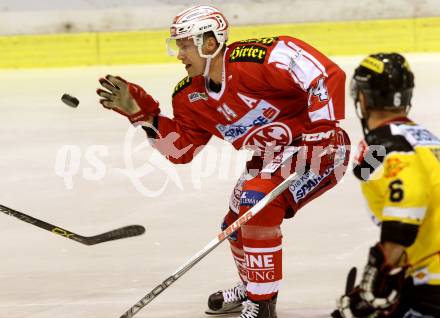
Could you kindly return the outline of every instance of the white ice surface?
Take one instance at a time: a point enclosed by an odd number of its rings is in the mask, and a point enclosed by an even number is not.
[[[176,167],[183,190],[171,181],[162,194],[155,198],[144,196],[118,168],[125,168],[123,148],[128,125],[124,117],[101,108],[95,93],[98,77],[108,73],[118,74],[140,84],[161,102],[164,113],[170,114],[170,93],[176,82],[185,75],[182,65],[156,65],[13,71],[0,71],[0,203],[84,235],[91,235],[129,224],[142,224],[148,229],[144,236],[87,247],[32,226],[4,214],[0,215],[0,318],[116,318],[210,241],[219,231],[219,226],[226,209],[239,157],[222,141],[212,140],[210,150],[200,154],[207,176],[200,179],[194,173],[194,165]],[[278,303],[278,317],[326,317],[333,308],[336,297],[342,292],[347,271],[352,265],[363,266],[368,248],[378,237],[378,231],[368,218],[358,185],[349,171],[341,184],[306,207],[294,218],[284,222],[284,280]],[[223,244],[139,313],[137,317],[203,317],[208,295],[220,288],[229,286],[238,280],[227,244]],[[416,77],[416,86],[411,117],[440,135],[440,115],[438,99],[438,75],[440,71],[440,55],[407,55]],[[67,189],[63,179],[54,172],[58,150],[67,145],[76,145],[81,152],[80,171],[73,178],[73,189]],[[103,145],[108,151],[108,156],[98,155],[106,170],[105,175],[97,180],[87,180],[83,175],[84,169],[93,168],[83,155],[95,145]],[[347,92],[347,119],[343,124],[356,145],[361,135],[360,127]],[[141,180],[143,186],[158,189],[167,177],[162,171],[157,170],[145,175]],[[350,76],[362,57],[334,58]],[[65,92],[75,95],[82,101],[76,110],[61,103],[60,96]],[[153,152],[147,147],[134,154],[134,164],[137,168],[150,159]],[[222,161],[214,155],[220,151],[232,154],[231,161]],[[139,132],[134,141],[135,145],[141,144],[144,140]]]

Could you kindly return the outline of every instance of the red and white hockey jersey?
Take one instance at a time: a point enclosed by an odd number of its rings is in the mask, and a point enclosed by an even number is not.
[[[227,47],[224,57],[222,87],[219,94],[209,90],[207,79],[202,76],[191,78],[187,77],[180,81],[175,88],[172,99],[174,119],[159,115],[157,128],[165,143],[157,140],[156,148],[174,163],[185,163],[190,162],[201,146],[205,145],[213,135],[232,143],[236,149],[249,146],[264,149],[268,144],[289,145],[300,136],[305,126],[311,122],[322,120],[337,121],[344,118],[345,96],[345,73],[331,60],[305,42],[289,36],[280,36],[240,41],[233,43]],[[173,138],[164,138],[171,133]],[[170,141],[175,144],[170,148]]]

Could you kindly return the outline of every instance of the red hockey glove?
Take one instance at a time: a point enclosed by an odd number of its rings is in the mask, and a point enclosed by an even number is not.
[[[103,98],[99,101],[106,109],[111,109],[127,117],[132,124],[140,121],[146,121],[159,114],[159,103],[153,99],[151,95],[147,94],[143,88],[135,84],[129,82],[118,76],[107,75],[105,78],[100,78],[99,81],[101,85],[104,89],[97,89],[97,94]]]
[[[302,144],[301,142],[303,156],[312,171],[318,174],[323,174],[325,170],[335,164],[335,155],[339,145],[343,145],[343,132],[340,128],[336,126],[336,122],[326,121],[318,121],[313,123],[303,131],[302,138]]]

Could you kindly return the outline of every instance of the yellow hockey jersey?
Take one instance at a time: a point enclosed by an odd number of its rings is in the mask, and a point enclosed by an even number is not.
[[[410,266],[408,273],[412,275],[415,285],[429,284],[434,285],[440,285],[440,139],[424,128],[406,119],[401,119],[375,129],[370,132],[361,143],[358,155],[355,159],[354,174],[361,182],[362,192],[367,201],[368,206],[374,220],[381,225],[381,241],[391,241],[406,246],[407,261]]]

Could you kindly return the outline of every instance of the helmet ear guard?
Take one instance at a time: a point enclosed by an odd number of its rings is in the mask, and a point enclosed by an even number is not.
[[[369,131],[367,123],[367,120],[368,114],[364,115],[362,111],[360,99],[359,97],[360,91],[359,87],[356,80],[353,78],[350,83],[350,94],[353,100],[354,100],[355,108],[355,112],[358,118],[360,119],[362,128],[364,135],[367,135]],[[365,95],[362,96],[365,98]]]
[[[204,58],[212,58],[216,56],[221,50],[223,47],[225,43],[224,42],[220,42],[217,40],[217,36],[215,36],[216,39],[219,45],[218,46],[216,50],[211,54],[204,54],[202,50],[202,49],[204,42],[204,34],[199,34],[194,36],[193,35],[193,39],[194,43],[197,47],[199,55]]]

